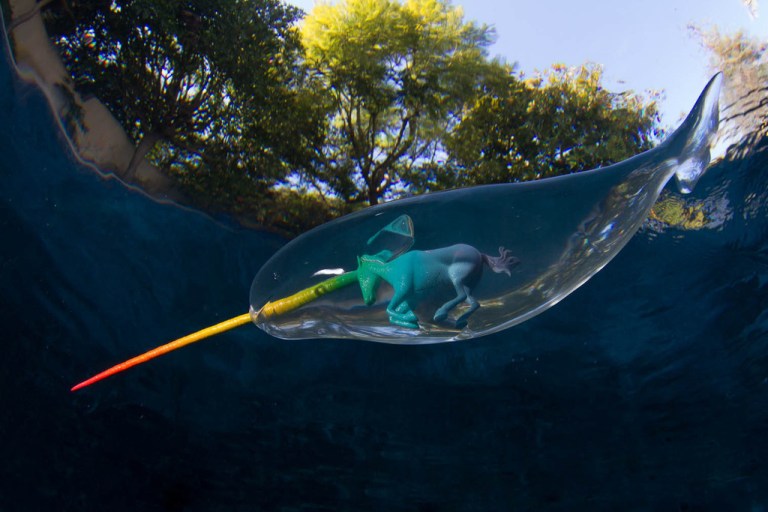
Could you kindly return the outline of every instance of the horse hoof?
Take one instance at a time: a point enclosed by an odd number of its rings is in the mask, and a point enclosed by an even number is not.
[[[464,329],[467,325],[468,324],[467,320],[458,320],[460,321],[456,321],[455,325],[457,329]]]
[[[439,323],[445,321],[447,317],[447,313],[437,313],[433,318],[434,321]]]
[[[419,327],[418,323],[414,322],[403,321],[397,320],[390,320],[390,323],[403,327],[411,329],[416,329],[418,331]]]

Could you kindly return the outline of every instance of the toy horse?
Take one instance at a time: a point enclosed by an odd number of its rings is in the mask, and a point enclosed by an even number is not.
[[[460,329],[466,326],[468,317],[479,308],[479,303],[472,294],[472,290],[481,279],[484,264],[496,273],[504,273],[511,277],[511,269],[520,262],[503,247],[499,248],[499,257],[493,257],[482,253],[474,247],[466,244],[459,244],[451,246],[427,251],[418,250],[408,252],[391,261],[387,261],[389,255],[386,250],[375,256],[366,255],[358,258],[357,276],[365,303],[370,306],[376,302],[376,291],[382,278],[395,289],[386,311],[392,324],[413,329],[419,328],[413,308],[421,295],[428,295],[446,284],[452,285],[456,293],[456,297],[444,303],[435,313],[433,318],[435,322],[442,322],[446,320],[450,311],[465,300],[469,305],[469,309],[456,319],[455,326]]]

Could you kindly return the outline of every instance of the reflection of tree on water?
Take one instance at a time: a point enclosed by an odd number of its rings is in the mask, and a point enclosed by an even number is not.
[[[768,39],[751,37],[741,31],[733,33],[723,33],[716,26],[705,28],[690,24],[689,29],[710,54],[710,68],[722,71],[725,76],[725,82],[722,115],[723,128],[720,134],[720,144],[736,147],[745,148],[741,142],[747,139],[751,147],[768,133],[768,74]]]
[[[664,224],[665,225],[685,229],[700,229],[708,225],[711,221],[709,214],[703,202],[699,202],[688,203],[684,199],[671,194],[667,194],[656,203],[651,211],[650,219]]]

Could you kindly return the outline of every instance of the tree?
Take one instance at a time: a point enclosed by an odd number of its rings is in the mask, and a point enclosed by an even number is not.
[[[311,116],[303,116],[295,111],[301,103],[291,85],[301,78],[297,63],[301,46],[292,27],[300,12],[275,0],[87,0],[82,2],[54,4],[47,14],[49,28],[80,93],[97,95],[118,119],[138,147],[127,172],[129,178],[145,155],[162,168],[175,171],[185,179],[194,181],[197,174],[227,174],[246,178],[264,189],[287,175],[295,158],[301,158],[300,145],[304,137],[313,137],[317,127],[311,125]]]
[[[748,135],[758,137],[768,134],[768,39],[751,38],[741,31],[730,34],[723,34],[715,27],[704,29],[691,24],[690,29],[710,55],[710,68],[714,71],[722,71],[725,78],[724,96],[720,134],[720,138],[738,142]]]
[[[602,69],[595,65],[584,65],[575,69],[556,64],[547,72],[527,80],[508,67],[490,76],[484,85],[484,94],[466,108],[461,122],[447,141],[448,152],[460,171],[456,185],[469,185],[530,180],[585,170],[614,163],[652,147],[661,134],[655,94],[649,99],[631,92],[611,93],[602,86]]]
[[[431,159],[438,153],[441,136],[450,129],[464,102],[475,93],[478,80],[487,69],[486,50],[492,39],[492,31],[487,27],[464,22],[462,11],[443,0],[407,0],[404,4],[394,0],[341,0],[334,5],[319,3],[300,26],[306,61],[313,71],[316,85],[327,99],[328,132],[326,145],[317,151],[317,167],[304,176],[321,184],[350,203],[365,201],[374,205],[383,198],[395,195],[398,187],[407,186],[403,179],[413,167]]]

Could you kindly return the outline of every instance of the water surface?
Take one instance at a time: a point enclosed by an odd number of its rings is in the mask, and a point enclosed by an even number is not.
[[[406,347],[347,340],[280,341],[249,326],[156,361],[74,395],[70,386],[96,370],[167,340],[247,310],[250,280],[283,241],[169,205],[159,204],[113,180],[106,180],[74,161],[39,92],[15,80],[5,62],[0,70],[0,233],[0,319],[3,329],[0,509],[77,511],[432,510],[764,510],[768,503],[768,298],[766,140],[740,160],[718,164],[706,174],[692,196],[711,208],[711,226],[698,230],[644,228],[602,272],[556,307],[507,331],[463,343]]]

